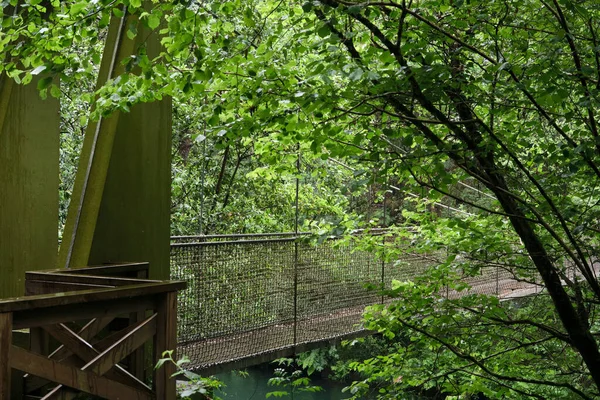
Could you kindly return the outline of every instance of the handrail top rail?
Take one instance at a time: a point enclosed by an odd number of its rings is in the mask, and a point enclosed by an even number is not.
[[[26,274],[32,272],[56,273],[67,274],[82,274],[91,275],[91,274],[104,276],[107,273],[112,273],[116,270],[119,272],[129,272],[148,271],[149,267],[149,262],[120,262],[118,263],[110,263],[98,265],[94,265],[77,268],[71,268],[67,269],[63,268],[58,268],[30,271],[26,271]]]
[[[303,236],[319,236],[317,233],[308,231],[301,231],[297,232],[282,232],[260,233],[245,233],[241,234],[237,233],[231,234],[209,234],[205,235],[201,234],[193,235],[175,235],[170,237],[172,244],[178,244],[177,240],[186,240],[197,239],[200,241],[213,239],[242,238],[276,237]],[[368,229],[356,229],[350,232],[351,235],[358,235],[366,233],[371,233],[377,235],[389,232],[387,228],[370,228]],[[328,238],[338,238],[338,236],[331,236]],[[256,241],[255,239],[247,239],[249,240]]]
[[[4,313],[15,312],[85,303],[100,302],[128,298],[140,297],[172,292],[184,289],[188,284],[184,281],[161,281],[157,283],[155,282],[123,286],[116,288],[106,288],[64,292],[49,294],[15,297],[0,300],[0,313]]]
[[[292,242],[296,241],[297,237],[282,237],[280,238],[246,240],[220,241],[192,242],[171,243],[171,249],[176,248],[194,247],[203,246],[215,246],[238,245],[242,245],[246,244],[253,245],[257,245],[271,243],[283,243]]]
[[[44,280],[61,282],[86,283],[95,283],[96,280],[101,284],[125,286],[148,283],[164,283],[164,280],[157,280],[142,278],[132,278],[115,276],[97,275],[70,273],[55,272],[55,270],[44,270],[40,271],[26,271],[26,280]]]
[[[275,232],[273,233],[265,233],[229,234],[210,234],[204,235],[200,234],[194,235],[174,235],[170,237],[171,241],[182,239],[211,239],[230,238],[253,237],[270,237],[285,236],[306,235],[310,235],[312,232]]]

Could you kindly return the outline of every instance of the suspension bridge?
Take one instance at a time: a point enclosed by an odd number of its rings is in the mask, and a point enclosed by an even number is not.
[[[340,340],[368,334],[360,324],[364,307],[387,301],[376,291],[367,289],[365,284],[389,286],[392,279],[403,280],[411,279],[435,262],[441,262],[445,256],[440,254],[439,258],[406,252],[401,259],[385,262],[375,256],[373,252],[361,250],[352,242],[329,239],[314,245],[302,235],[298,236],[292,233],[254,235],[221,235],[173,237],[171,245],[171,279],[187,281],[187,288],[178,294],[178,352],[191,360],[190,368],[207,374],[229,369],[239,369],[328,344]],[[516,281],[510,273],[498,267],[484,267],[479,276],[464,278],[472,288],[464,293],[474,293],[496,295],[502,298],[517,297],[536,293],[540,287],[534,284]],[[441,294],[449,297],[463,295],[450,291]]]

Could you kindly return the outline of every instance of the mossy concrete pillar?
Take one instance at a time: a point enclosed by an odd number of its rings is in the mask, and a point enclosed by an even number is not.
[[[58,263],[59,267],[76,268],[94,264],[133,261],[149,261],[151,278],[164,279],[169,278],[170,189],[171,100],[165,99],[159,102],[138,104],[132,107],[129,113],[116,113],[88,126],[71,201]],[[124,20],[116,17],[111,21],[98,81],[99,86],[123,73],[122,61],[143,45],[151,58],[160,51],[158,36],[141,31],[133,41],[126,37],[127,27],[136,23],[136,16],[126,16]]]
[[[18,85],[4,75],[0,75],[0,294],[0,298],[24,295],[24,276],[26,271],[55,268],[58,243],[58,198],[59,176],[59,102],[52,98],[41,100],[35,81],[26,86]]]
[[[170,223],[171,145],[171,101],[167,99],[160,102],[140,104],[132,108],[131,112],[120,116],[110,162],[89,259],[90,264],[124,261],[150,261],[150,277],[157,279],[169,279]]]

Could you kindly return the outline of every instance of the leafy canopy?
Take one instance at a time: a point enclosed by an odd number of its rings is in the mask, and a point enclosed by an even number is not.
[[[410,236],[415,250],[445,255],[428,273],[413,282],[399,282],[392,293],[400,300],[367,315],[367,324],[387,335],[409,334],[408,344],[376,361],[367,361],[355,367],[375,378],[362,383],[384,385],[381,398],[394,398],[394,390],[438,388],[455,395],[482,393],[491,398],[593,398],[599,395],[600,375],[597,310],[600,294],[595,268],[599,227],[600,138],[597,115],[600,84],[599,3],[568,0],[447,1],[441,0],[358,2],[343,0],[297,1],[213,1],[155,2],[151,1],[4,2],[0,50],[6,61],[0,68],[19,83],[29,83],[36,74],[44,76],[37,83],[41,91],[60,97],[56,77],[70,80],[92,75],[101,55],[92,44],[100,40],[111,19],[126,18],[126,35],[131,38],[153,30],[160,35],[163,50],[151,57],[143,44],[123,63],[124,73],[97,89],[95,117],[168,95],[180,101],[202,99],[199,117],[207,123],[206,131],[219,137],[245,138],[277,169],[294,169],[290,149],[298,145],[320,159],[340,159],[359,173],[376,170],[381,182],[402,189],[386,194],[391,200],[412,194],[461,209],[460,213],[441,218],[428,204],[419,202],[415,212],[405,212],[400,222],[418,227],[410,232],[399,230],[399,236]],[[443,286],[464,290],[462,279],[492,265],[523,281],[541,283],[543,293],[522,309],[503,305],[489,296],[468,296],[458,301],[439,298]],[[90,57],[82,58],[76,50],[90,43]],[[399,244],[385,251],[388,258],[407,247]],[[435,354],[419,363],[414,354]]]

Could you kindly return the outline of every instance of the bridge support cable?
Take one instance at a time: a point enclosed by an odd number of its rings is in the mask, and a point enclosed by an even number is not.
[[[296,356],[296,347],[298,344],[298,278],[299,252],[299,192],[301,164],[300,146],[298,143],[297,148],[296,173],[295,192],[295,210],[294,233],[295,238],[294,243],[294,262],[293,285],[294,289],[293,304],[293,318],[294,316],[293,329],[294,357]]]
[[[385,282],[385,278],[386,256],[385,258],[386,250],[386,236],[384,232],[382,235],[382,243],[381,266],[381,288],[382,292],[381,299],[381,304],[384,304],[385,300],[385,296],[384,291],[386,286]],[[383,223],[387,228],[386,217],[386,209],[387,203],[386,204],[387,191],[387,187],[383,194]]]

